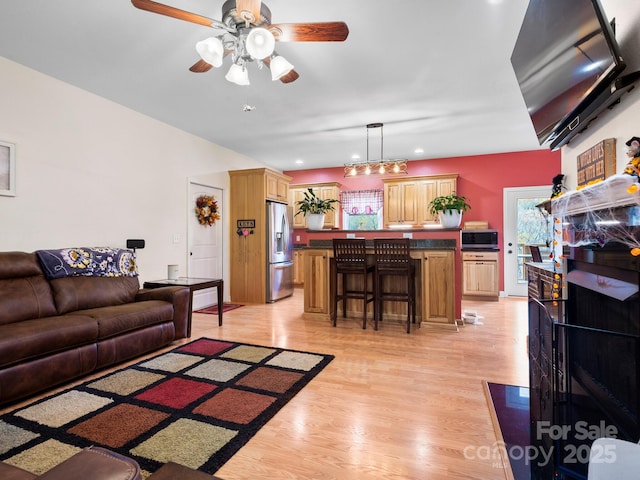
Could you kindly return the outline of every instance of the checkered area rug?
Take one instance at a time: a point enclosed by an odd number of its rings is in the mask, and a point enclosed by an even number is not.
[[[221,341],[203,338],[142,362],[72,388],[0,417],[0,460],[39,475],[87,446],[100,445],[136,459],[146,473],[152,473],[165,463],[171,461],[212,474],[236,452],[281,408],[331,361],[334,356]]]

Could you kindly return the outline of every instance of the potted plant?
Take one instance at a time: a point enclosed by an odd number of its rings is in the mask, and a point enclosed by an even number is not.
[[[336,199],[322,199],[315,194],[311,187],[304,192],[304,199],[296,202],[298,208],[296,212],[296,216],[301,213],[305,216],[307,228],[311,230],[322,230],[324,225],[324,219],[326,212],[334,210],[333,204],[339,201]]]
[[[429,211],[433,216],[438,215],[441,225],[445,228],[458,228],[461,222],[462,217],[462,213],[472,208],[471,207],[466,197],[457,195],[454,192],[449,195],[444,195],[436,197],[429,203]]]

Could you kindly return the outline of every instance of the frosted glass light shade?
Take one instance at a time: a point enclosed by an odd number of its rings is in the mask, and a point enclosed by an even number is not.
[[[275,46],[275,39],[269,30],[262,28],[253,28],[247,37],[245,45],[248,53],[255,59],[263,59],[269,56],[273,53]]]
[[[287,61],[284,57],[280,56],[275,56],[270,63],[271,76],[273,81],[279,80],[283,76],[290,72],[294,67],[292,64]]]
[[[248,73],[245,67],[234,63],[229,70],[225,77],[229,82],[235,83],[239,85],[250,85]]]
[[[219,67],[222,65],[224,56],[224,48],[221,40],[215,37],[210,37],[196,43],[196,49],[202,60],[215,67]]]

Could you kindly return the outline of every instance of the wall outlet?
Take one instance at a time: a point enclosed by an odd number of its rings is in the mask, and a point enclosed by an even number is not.
[[[350,238],[352,239],[356,238],[355,234],[353,233],[347,233],[346,236],[346,238]]]
[[[173,243],[176,244],[180,243],[180,234],[176,234],[178,233],[174,234],[173,235]]]
[[[298,235],[295,236],[295,241],[298,242],[300,241],[300,236]]]
[[[413,238],[413,234],[409,232],[404,232],[403,234],[403,238],[413,239],[411,238]]]

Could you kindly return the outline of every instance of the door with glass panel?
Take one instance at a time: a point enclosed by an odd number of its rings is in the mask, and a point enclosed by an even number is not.
[[[544,211],[535,206],[550,198],[551,192],[551,186],[505,188],[503,193],[504,203],[504,229],[503,238],[504,278],[504,292],[510,296],[527,296],[527,281],[525,263],[532,261],[529,246],[533,245],[539,247],[543,259],[548,258],[551,247],[552,235],[551,217]]]

